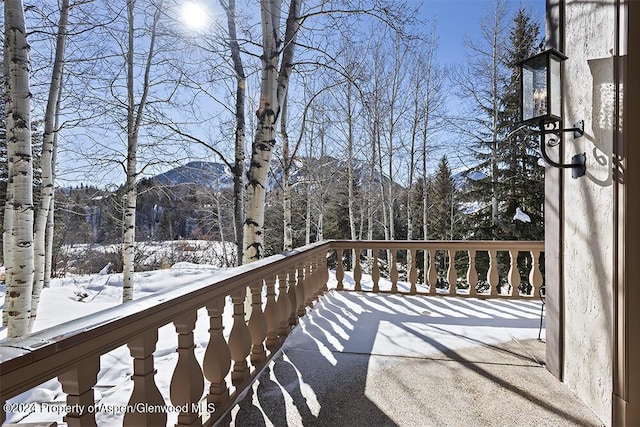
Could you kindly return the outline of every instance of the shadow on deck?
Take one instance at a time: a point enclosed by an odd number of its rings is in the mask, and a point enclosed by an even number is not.
[[[604,424],[565,387],[546,370],[544,365],[545,343],[538,340],[540,301],[463,299],[339,292],[333,290],[326,294],[293,331],[282,348],[244,396],[217,425],[258,426],[505,426],[562,425],[598,426]]]

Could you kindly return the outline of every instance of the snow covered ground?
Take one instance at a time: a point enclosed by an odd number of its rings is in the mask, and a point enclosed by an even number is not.
[[[121,274],[105,274],[101,275],[81,276],[53,280],[51,287],[43,290],[35,331],[49,327],[120,304],[122,280]],[[96,404],[104,409],[96,413],[97,425],[110,426],[122,425],[123,413],[108,409],[126,406],[132,389],[132,363],[127,346],[123,346],[101,357],[101,366],[95,391]],[[161,291],[200,281],[209,281],[217,276],[230,274],[229,270],[211,266],[185,263],[179,263],[168,269],[135,273],[135,298],[139,298]],[[64,414],[55,412],[63,407],[66,397],[56,379],[52,379],[44,384],[9,401],[9,403],[24,404],[16,406],[19,411],[7,413],[7,423],[18,422],[61,421]],[[168,389],[177,359],[177,339],[174,326],[168,325],[159,330],[159,338],[155,355],[156,381],[165,398],[166,404],[170,405]],[[536,326],[512,331],[505,328],[492,328],[483,332],[486,339],[492,342],[510,341],[517,334],[517,339],[536,338],[538,331]],[[198,311],[198,319],[195,332],[196,357],[202,360],[208,340],[209,320],[205,309]],[[453,317],[483,318],[493,314],[487,306],[488,301],[483,301],[475,311],[469,298],[470,306],[466,313],[450,312]],[[454,323],[448,327],[452,337],[466,335],[470,328]],[[224,315],[225,333],[229,334],[232,324],[231,307],[228,302]],[[526,316],[536,325],[535,319],[539,316],[538,305],[528,306]],[[446,345],[452,348],[470,345],[468,340],[451,341],[450,336]],[[178,414],[169,412],[168,425],[174,425]],[[370,276],[363,277],[363,289],[371,288]],[[353,287],[353,280],[348,272],[344,286]],[[331,289],[337,284],[332,273],[328,284]],[[4,303],[4,285],[0,289],[0,304]],[[6,331],[3,327],[0,331],[0,340],[6,336]],[[394,331],[394,337],[396,332],[402,336],[403,331]],[[382,288],[391,286],[386,282]],[[407,284],[400,284],[403,289]]]
[[[34,332],[121,304],[122,290],[122,274],[106,274],[101,275],[79,276],[53,280],[51,287],[43,290]],[[132,389],[132,366],[128,348],[123,346],[101,357],[101,367],[96,388],[96,400],[106,408],[126,405]],[[211,266],[186,263],[179,263],[168,269],[135,273],[134,298],[141,298],[160,291],[202,281],[207,281],[226,273],[230,270]],[[7,414],[7,423],[16,422],[61,421],[63,416],[55,414],[55,409],[65,402],[66,396],[55,378],[44,384],[9,401],[25,403],[38,402],[34,405],[23,405],[24,411]],[[156,352],[157,383],[161,389],[165,389],[165,397],[168,403],[168,386],[177,358],[177,338],[172,324],[159,329],[159,339]],[[198,313],[197,329],[195,333],[196,353],[201,359],[208,341],[208,320],[205,309]],[[122,424],[122,414],[105,411],[97,414],[98,425],[113,426]],[[0,304],[4,305],[5,289],[4,284],[0,286]],[[225,324],[231,325],[231,312],[225,314]],[[0,331],[0,339],[6,338],[6,328],[2,327]]]
[[[197,240],[176,240],[172,241],[156,241],[136,242],[136,270],[151,270],[166,265],[172,265],[178,262],[185,262],[221,266],[233,265],[235,257],[235,243],[223,243],[215,241]],[[96,272],[108,263],[107,261],[119,260],[121,256],[121,246],[116,244],[75,244],[62,246],[57,262],[58,272],[66,275],[73,274],[90,274]]]

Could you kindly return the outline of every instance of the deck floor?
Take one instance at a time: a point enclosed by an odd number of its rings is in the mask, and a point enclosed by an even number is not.
[[[541,301],[489,300],[344,292],[332,290],[322,298],[294,330],[279,353],[265,369],[244,397],[217,425],[257,426],[599,426],[604,424],[565,387],[544,368],[544,329],[538,341]]]

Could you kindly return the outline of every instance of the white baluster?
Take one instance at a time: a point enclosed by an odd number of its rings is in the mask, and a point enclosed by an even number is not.
[[[497,290],[499,282],[499,276],[497,268],[497,249],[488,251],[490,259],[489,262],[489,270],[487,275],[487,279],[489,284],[490,290],[490,295],[494,296],[498,294]]]
[[[276,279],[274,275],[265,279],[266,289],[266,302],[264,314],[266,319],[267,326],[266,347],[272,352],[279,346],[278,331],[280,317],[275,295],[275,283]]]
[[[362,273],[360,261],[360,249],[353,249],[353,263],[354,267],[353,269],[353,273],[355,284],[355,291],[362,291],[361,285]]]
[[[372,251],[372,270],[373,292],[378,294],[379,290],[379,285],[380,275],[379,262],[378,258],[379,250],[374,248]]]
[[[100,368],[99,356],[93,356],[82,361],[63,374],[57,377],[62,386],[62,390],[67,394],[67,405],[71,408],[79,409],[75,411],[69,411],[63,418],[64,422],[70,427],[96,426],[94,411],[88,411],[95,403],[93,389],[97,381],[97,375]]]
[[[412,248],[408,254],[409,274],[410,289],[409,293],[414,296],[417,292],[417,267],[416,263],[417,259],[417,250]]]
[[[157,387],[154,377],[156,373],[153,354],[155,350],[158,337],[157,329],[151,329],[136,337],[127,343],[130,353],[133,358],[133,390],[128,404],[132,407],[139,403],[145,403],[151,406],[161,406],[165,405],[164,399]],[[147,426],[151,427],[165,425],[167,420],[166,412],[160,411],[128,411],[124,417],[124,426]]]
[[[173,323],[178,334],[178,345],[177,350],[178,356],[178,360],[172,377],[170,389],[170,396],[172,404],[177,407],[181,407],[188,410],[179,413],[177,425],[182,426],[201,425],[201,419],[198,408],[198,405],[204,391],[204,380],[201,368],[195,356],[195,348],[193,331],[195,327],[197,316],[197,311],[192,311],[178,317]]]
[[[470,290],[470,295],[477,295],[477,290],[478,276],[476,268],[476,250],[472,249],[468,250],[469,262],[467,273],[467,280],[469,284]]]
[[[250,286],[252,299],[252,311],[248,326],[250,331],[252,347],[251,348],[251,361],[254,366],[261,364],[266,358],[265,349],[263,343],[267,335],[267,325],[266,318],[262,310],[262,280],[258,283]]]
[[[390,253],[390,279],[392,283],[391,292],[396,294],[398,291],[398,272],[396,259],[397,255],[397,251],[394,249],[389,251]]]
[[[233,306],[233,315],[234,323],[229,338],[229,346],[232,360],[234,361],[232,375],[232,381],[235,386],[243,383],[249,379],[250,373],[249,367],[246,359],[249,355],[251,350],[251,335],[248,327],[245,321],[244,302],[247,293],[244,287],[239,290],[234,291],[231,295]]]
[[[436,256],[436,251],[432,249],[428,250],[429,256],[429,267],[428,271],[429,293],[431,295],[435,295],[437,291],[437,273]]]
[[[447,280],[449,284],[449,295],[456,295],[457,291],[457,273],[455,267],[455,256],[456,252],[455,249],[448,249],[449,264],[448,269]]]
[[[207,402],[219,405],[229,399],[229,392],[226,377],[231,367],[231,358],[229,346],[223,335],[223,314],[225,303],[225,298],[223,297],[210,302],[206,306],[210,320],[209,337],[209,342],[206,349],[203,362],[203,372],[211,384],[207,398]]]
[[[289,331],[289,316],[291,312],[291,306],[290,299],[287,292],[287,275],[286,271],[283,271],[278,274],[278,287],[279,291],[278,300],[278,325],[277,332],[279,337],[283,337],[287,335]]]
[[[344,284],[343,282],[345,273],[344,272],[344,267],[342,261],[343,252],[342,249],[336,249],[336,257],[337,261],[336,272],[337,286],[337,290],[343,290],[344,288]]]

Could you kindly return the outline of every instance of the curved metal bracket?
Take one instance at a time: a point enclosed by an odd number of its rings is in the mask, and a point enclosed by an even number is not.
[[[578,178],[584,176],[586,173],[586,153],[581,153],[573,156],[570,164],[562,164],[552,160],[546,152],[546,145],[554,146],[559,144],[562,140],[562,133],[567,132],[573,132],[574,139],[584,135],[584,121],[580,120],[572,128],[564,129],[546,129],[542,123],[539,127],[540,139],[540,148],[541,154],[545,161],[550,165],[557,168],[567,169],[568,168],[572,169],[572,178]],[[552,134],[556,136],[554,143],[550,144],[545,143],[545,136],[548,134]]]

